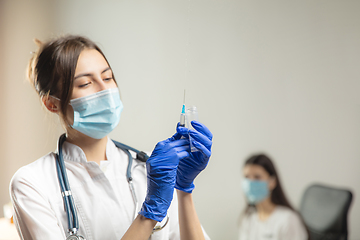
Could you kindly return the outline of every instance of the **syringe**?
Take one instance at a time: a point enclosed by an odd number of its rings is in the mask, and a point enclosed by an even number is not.
[[[180,126],[185,127],[185,88],[184,91],[184,96],[182,109],[180,117]]]

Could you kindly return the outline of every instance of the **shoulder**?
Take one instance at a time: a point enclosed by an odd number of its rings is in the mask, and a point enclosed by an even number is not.
[[[277,206],[275,211],[274,214],[277,218],[283,220],[283,221],[288,223],[289,221],[292,222],[297,221],[301,222],[300,217],[297,212],[287,207],[283,206]]]
[[[283,206],[278,206],[276,210],[276,217],[278,222],[279,220],[279,225],[281,225],[280,229],[283,236],[294,236],[298,237],[295,239],[306,239],[307,233],[304,225],[299,214],[295,211]]]
[[[33,162],[18,169],[11,179],[9,189],[12,196],[15,192],[20,192],[24,190],[24,188],[40,188],[47,183],[51,182],[52,176],[56,176],[55,153],[50,153]]]

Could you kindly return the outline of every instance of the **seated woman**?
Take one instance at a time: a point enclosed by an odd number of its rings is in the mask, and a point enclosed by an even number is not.
[[[286,197],[282,189],[279,177],[275,168],[269,157],[263,154],[252,156],[246,160],[243,169],[243,173],[244,179],[242,183],[242,187],[248,202],[248,204],[240,220],[239,240],[308,240],[307,230],[300,216],[292,207]]]

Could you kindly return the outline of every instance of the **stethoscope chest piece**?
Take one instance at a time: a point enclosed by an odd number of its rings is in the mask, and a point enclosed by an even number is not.
[[[77,235],[71,235],[66,238],[66,240],[86,240],[83,236],[79,235],[75,234]]]

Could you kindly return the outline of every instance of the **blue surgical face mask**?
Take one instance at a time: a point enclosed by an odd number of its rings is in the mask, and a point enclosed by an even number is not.
[[[100,139],[106,136],[118,125],[120,118],[121,113],[123,109],[123,105],[120,99],[120,96],[118,88],[113,88],[105,90],[87,96],[71,100],[70,99],[70,104],[74,111],[74,121],[71,127],[80,132],[86,135],[95,139]]]
[[[247,199],[250,204],[256,204],[260,202],[268,197],[270,192],[269,193],[268,183],[267,181],[253,180],[247,179],[249,178],[245,178],[242,183],[242,187],[244,192]]]

